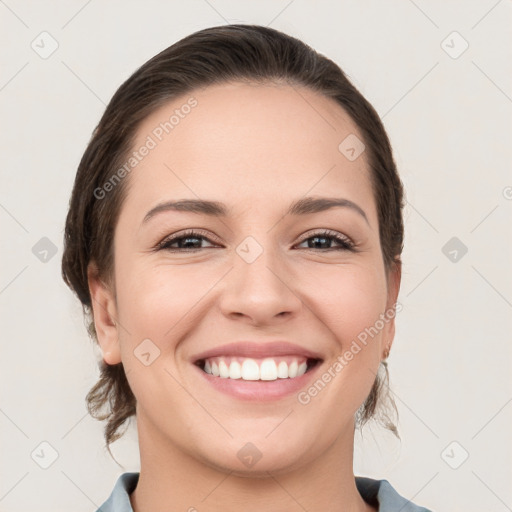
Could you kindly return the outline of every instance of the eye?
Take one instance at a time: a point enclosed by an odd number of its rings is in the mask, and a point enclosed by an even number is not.
[[[208,247],[201,247],[201,241],[205,240],[211,242],[208,237],[204,236],[200,231],[190,230],[183,233],[179,236],[173,236],[165,239],[159,243],[156,249],[159,250],[166,250],[171,252],[194,251]],[[176,247],[171,247],[175,244],[179,245]]]
[[[165,239],[157,245],[156,250],[164,250],[172,252],[193,252],[209,247],[201,247],[202,241],[207,241],[211,243],[211,240],[200,231],[193,230],[189,230],[178,236],[175,235]],[[332,251],[333,250],[346,250],[356,252],[355,245],[349,238],[332,231],[326,230],[314,234],[302,240],[301,244],[313,240],[315,247],[307,247],[307,249]],[[333,241],[339,245],[336,247],[325,247],[326,244],[331,245]],[[178,247],[173,247],[176,243]],[[323,248],[318,246],[324,245]]]
[[[341,251],[346,250],[356,252],[355,245],[349,238],[332,231],[326,230],[314,234],[305,239],[301,243],[308,242],[313,239],[315,247],[307,247],[307,249],[324,249],[327,251],[336,250]],[[324,245],[328,245],[333,241],[338,244],[338,247],[318,247]]]

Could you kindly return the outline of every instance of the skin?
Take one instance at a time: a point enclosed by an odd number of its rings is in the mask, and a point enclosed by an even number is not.
[[[365,154],[350,162],[337,147],[350,134],[361,135],[342,107],[310,90],[282,84],[260,85],[235,82],[199,89],[163,106],[142,122],[133,148],[141,147],[151,131],[194,95],[199,104],[130,172],[128,190],[114,235],[114,283],[109,287],[98,278],[93,263],[89,267],[89,280],[96,330],[105,361],[111,365],[122,361],[137,402],[137,422],[141,459],[140,480],[130,499],[135,512],[180,510],[217,511],[373,511],[356,490],[353,469],[354,415],[369,393],[380,363],[395,334],[393,319],[306,405],[299,404],[296,394],[276,401],[244,402],[214,390],[191,365],[190,358],[206,349],[242,339],[256,340],[285,339],[322,353],[326,370],[356,337],[396,303],[400,282],[400,268],[386,273],[381,251],[377,213]],[[187,198],[222,201],[232,210],[229,216],[217,218],[198,213],[167,211],[140,225],[147,212],[162,201]],[[336,208],[302,216],[283,216],[291,202],[305,196],[346,198],[360,206],[368,220],[350,208]],[[164,238],[189,228],[204,229],[207,239],[192,239],[194,251],[152,250]],[[339,244],[333,239],[306,241],[324,228],[353,240],[358,252],[334,250]],[[247,263],[235,250],[248,235],[254,238],[264,251],[253,263]],[[148,337],[161,354],[147,367],[133,354],[137,346]],[[251,468],[244,466],[236,454],[248,441],[255,445],[263,457]]]

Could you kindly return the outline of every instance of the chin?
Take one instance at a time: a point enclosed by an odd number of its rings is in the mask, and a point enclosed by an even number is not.
[[[239,437],[232,439],[226,445],[218,446],[212,453],[212,446],[205,447],[203,454],[203,462],[214,469],[243,478],[269,478],[269,473],[274,474],[286,473],[302,466],[310,462],[305,452],[311,450],[306,447],[304,439],[291,439],[283,436],[270,440],[260,434],[251,438]]]

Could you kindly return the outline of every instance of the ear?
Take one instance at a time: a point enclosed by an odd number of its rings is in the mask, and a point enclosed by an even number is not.
[[[98,342],[101,348],[104,360],[107,364],[112,365],[117,364],[121,362],[121,354],[118,335],[117,312],[114,294],[110,288],[101,279],[95,264],[92,261],[88,266],[88,284],[91,297],[94,321]]]
[[[398,257],[394,262],[393,266],[389,269],[387,277],[387,299],[384,322],[386,322],[381,340],[382,345],[381,348],[382,359],[386,359],[388,357],[395,335],[395,316],[402,308],[402,304],[397,304],[397,300],[400,288],[401,280],[401,275],[402,265],[401,261]]]

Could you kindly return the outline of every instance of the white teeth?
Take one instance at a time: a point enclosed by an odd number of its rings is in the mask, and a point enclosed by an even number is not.
[[[236,361],[232,361],[230,365],[229,372],[229,378],[232,379],[239,379],[242,377],[241,370],[241,364]]]
[[[261,380],[277,380],[277,367],[275,361],[272,359],[264,359],[260,367],[260,376]]]
[[[281,361],[278,366],[277,371],[277,377],[280,378],[288,378],[288,366],[285,361]]]
[[[303,375],[307,370],[307,361],[302,357],[291,358],[289,355],[284,361],[282,358],[277,357],[278,362],[273,358],[266,358],[262,360],[256,360],[249,358],[216,357],[205,360],[204,367],[204,371],[214,376],[222,378],[239,379],[250,381],[262,380],[265,381],[274,381],[278,379],[293,378]]]
[[[241,370],[241,378],[244,380],[260,380],[260,372],[258,364],[252,359],[245,359],[242,365]]]
[[[229,378],[230,372],[229,368],[223,360],[222,359],[219,363],[219,373],[221,378]]]

